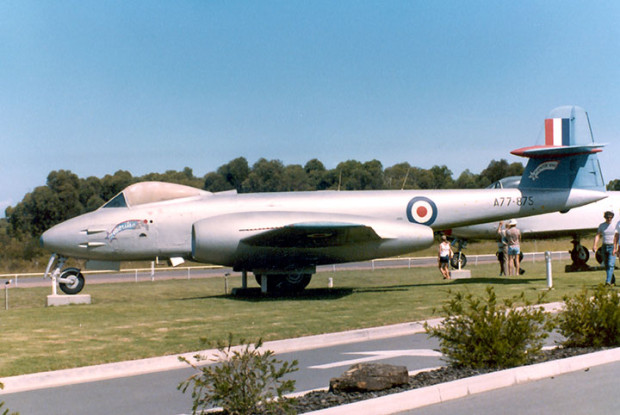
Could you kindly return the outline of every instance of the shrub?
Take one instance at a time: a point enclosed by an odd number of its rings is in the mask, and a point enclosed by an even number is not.
[[[199,413],[211,404],[222,407],[229,414],[246,414],[266,412],[276,414],[289,412],[291,401],[283,395],[292,392],[295,384],[294,380],[283,380],[284,376],[297,370],[297,360],[291,363],[279,361],[273,356],[274,352],[267,350],[261,353],[258,349],[263,345],[261,339],[254,345],[247,345],[233,350],[232,343],[232,336],[229,336],[228,346],[218,345],[219,356],[211,361],[220,363],[207,365],[199,367],[183,357],[179,358],[193,367],[198,372],[177,386],[184,394],[188,388],[192,386],[193,414]],[[194,355],[197,362],[208,360],[206,356]]]
[[[558,324],[560,332],[565,338],[563,345],[567,347],[611,347],[620,345],[620,298],[615,289],[599,284],[591,295],[586,287],[573,298],[563,297],[566,307],[558,316]]]
[[[540,353],[544,339],[548,336],[553,324],[551,319],[546,319],[546,313],[540,308],[530,307],[530,303],[525,300],[524,293],[511,299],[504,300],[503,304],[497,304],[497,297],[492,287],[487,287],[486,291],[487,295],[484,301],[469,294],[456,293],[442,309],[448,315],[438,327],[431,327],[426,323],[425,328],[429,336],[438,338],[440,342],[440,349],[450,365],[458,367],[483,368],[505,368],[519,366],[527,363]],[[515,301],[523,302],[527,307],[514,308]]]
[[[2,411],[2,407],[3,408],[5,403],[4,401],[0,401],[0,414],[3,415],[17,415],[19,414],[14,412],[10,414],[9,413],[9,409],[4,409],[4,411]],[[3,389],[4,387],[4,386],[0,381],[0,389]]]

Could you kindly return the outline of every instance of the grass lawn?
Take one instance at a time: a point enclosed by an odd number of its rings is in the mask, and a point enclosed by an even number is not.
[[[225,295],[223,278],[218,278],[110,284],[87,284],[84,292],[92,296],[92,304],[46,308],[45,301],[50,288],[10,288],[10,309],[5,311],[2,297],[0,312],[0,376],[7,376],[201,350],[204,346],[200,340],[225,341],[231,332],[236,340],[255,341],[261,337],[264,341],[420,320],[439,315],[439,308],[447,298],[449,290],[462,290],[482,295],[487,285],[493,285],[499,298],[507,298],[522,292],[533,302],[539,294],[546,293],[545,302],[557,301],[586,287],[593,287],[604,281],[603,271],[564,273],[565,262],[553,262],[554,290],[546,290],[545,264],[526,262],[523,266],[528,272],[517,278],[498,278],[498,264],[471,266],[472,278],[468,280],[443,281],[437,267],[364,271],[345,271],[317,274],[304,294],[294,298],[237,298]],[[229,277],[230,287],[240,286],[240,277]],[[330,276],[334,281],[334,289],[326,289]],[[249,284],[254,285],[253,278],[249,278]]]

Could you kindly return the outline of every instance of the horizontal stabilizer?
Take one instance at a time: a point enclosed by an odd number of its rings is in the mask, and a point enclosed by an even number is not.
[[[552,158],[563,157],[582,154],[591,154],[601,152],[601,148],[605,146],[605,144],[596,144],[592,144],[565,146],[532,146],[514,150],[510,153],[517,156],[532,158]]]

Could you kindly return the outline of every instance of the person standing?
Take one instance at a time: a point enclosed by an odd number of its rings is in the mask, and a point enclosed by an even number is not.
[[[500,221],[497,230],[497,251],[496,255],[500,264],[500,276],[507,275],[506,268],[507,254],[506,231],[503,227],[503,222]]]
[[[521,234],[518,228],[516,228],[517,221],[515,219],[511,219],[507,224],[508,228],[505,232],[506,236],[508,259],[507,269],[508,271],[508,275],[519,275],[520,265],[520,250]]]
[[[438,266],[442,275],[443,275],[443,279],[450,279],[449,264],[451,257],[452,259],[453,253],[450,244],[447,240],[447,238],[444,234],[441,238],[441,243],[439,244],[438,255]]]
[[[612,224],[614,213],[610,211],[603,212],[605,221],[599,225],[594,241],[593,250],[596,253],[599,241],[602,240],[602,248],[603,262],[606,272],[606,278],[605,285],[610,285],[615,284],[615,279],[614,272],[617,249],[617,231],[618,233],[617,227]]]

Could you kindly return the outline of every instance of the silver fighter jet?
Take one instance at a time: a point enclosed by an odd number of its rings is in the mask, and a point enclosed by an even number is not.
[[[243,273],[244,286],[247,280],[247,272],[252,272],[264,292],[300,291],[307,286],[318,265],[360,261],[409,253],[429,247],[433,243],[435,231],[508,218],[515,218],[565,210],[597,201],[606,197],[597,157],[602,145],[592,143],[586,112],[577,107],[562,107],[553,111],[548,122],[553,140],[536,146],[516,150],[512,153],[530,158],[518,188],[463,190],[336,191],[247,194],[232,192],[213,193],[170,183],[144,182],[129,186],[99,209],[54,226],[41,236],[41,245],[53,253],[45,274],[52,275],[65,293],[74,294],[82,289],[85,280],[79,269],[71,268],[61,271],[67,257],[87,259],[86,266],[108,264],[107,269],[116,268],[120,261],[167,258],[176,265],[185,259],[228,266]]]

